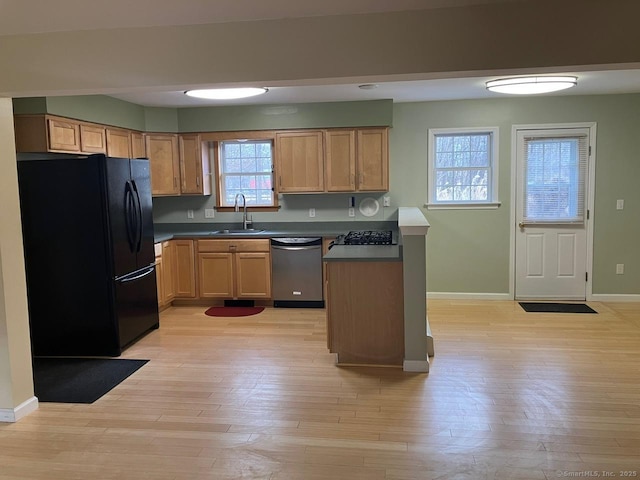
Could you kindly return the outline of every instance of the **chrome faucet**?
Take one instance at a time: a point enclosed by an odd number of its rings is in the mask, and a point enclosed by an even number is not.
[[[239,193],[235,195],[234,208],[235,212],[239,212],[238,196],[242,198],[243,218],[243,229],[247,231],[249,224],[253,223],[251,219],[247,219],[247,212],[246,199],[244,194],[243,193]]]

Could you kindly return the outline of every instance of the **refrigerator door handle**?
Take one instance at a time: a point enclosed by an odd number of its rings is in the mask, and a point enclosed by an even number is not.
[[[116,281],[120,283],[126,283],[138,280],[147,276],[151,274],[155,271],[155,266],[156,265],[152,264],[140,273],[135,274],[137,275],[129,276],[127,275],[115,278]]]
[[[135,180],[132,180],[133,192],[135,193],[135,197],[137,210],[137,231],[136,252],[140,254],[142,244],[143,230],[143,215],[141,202],[139,192]]]
[[[133,218],[133,213],[131,209],[133,201],[133,194],[131,184],[129,181],[126,181],[125,186],[125,193],[124,210],[127,238],[131,252],[135,252],[135,244]]]

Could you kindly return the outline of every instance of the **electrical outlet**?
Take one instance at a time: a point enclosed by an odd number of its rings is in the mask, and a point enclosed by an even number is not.
[[[616,274],[624,274],[624,264],[616,264]]]
[[[616,203],[616,209],[619,210],[623,210],[624,206],[624,200],[622,199],[618,199]]]
[[[355,208],[351,207],[348,210],[348,216],[351,217],[355,217]]]
[[[390,196],[384,196],[383,199],[383,206],[385,207],[389,207],[390,205]]]
[[[187,212],[187,218],[192,219],[194,218],[194,211],[192,209],[188,209]]]
[[[313,218],[314,217],[316,216],[316,209],[314,208],[310,208],[309,211],[309,217]]]
[[[209,209],[205,209],[205,218],[214,218],[215,216],[215,209],[211,208],[207,208]]]

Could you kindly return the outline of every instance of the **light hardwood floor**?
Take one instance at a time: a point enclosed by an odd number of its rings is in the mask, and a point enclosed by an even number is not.
[[[587,477],[591,472],[616,478],[640,477],[640,304],[591,304],[600,314],[536,314],[523,312],[516,302],[461,302],[429,301],[429,315],[437,349],[429,374],[410,374],[394,368],[338,368],[326,348],[324,311],[311,309],[269,309],[257,316],[227,319],[204,316],[205,308],[177,307],[161,313],[161,327],[127,350],[122,357],[151,359],[149,363],[93,405],[41,404],[40,409],[15,424],[0,424],[0,480],[156,479],[161,480],[239,479],[470,479],[542,479]]]

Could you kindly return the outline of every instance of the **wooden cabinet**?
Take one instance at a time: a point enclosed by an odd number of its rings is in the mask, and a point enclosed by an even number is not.
[[[106,130],[107,155],[111,157],[124,158],[131,158],[131,132],[127,130],[107,127]]]
[[[89,153],[106,153],[106,135],[104,126],[80,123],[80,129],[81,151]]]
[[[324,191],[324,184],[323,131],[299,131],[297,132],[281,132],[276,134],[276,142],[275,146],[276,154],[277,191],[283,193],[320,192]]]
[[[16,152],[31,152],[35,153],[50,152],[83,153],[104,153],[109,156],[127,158],[146,158],[143,134],[125,129],[44,114],[37,115],[15,115],[14,120],[16,144]]]
[[[322,131],[313,131],[281,132],[276,134],[276,166],[278,193],[285,193],[388,191],[388,172],[389,168],[388,147],[388,127],[380,128],[330,129]]]
[[[403,266],[401,260],[392,262],[327,262],[328,281],[327,330],[330,352],[338,354],[338,364],[402,365],[404,357],[404,311]]]
[[[356,187],[356,135],[354,130],[342,130],[332,131],[330,130],[325,132],[325,150],[326,154],[325,159],[326,183],[327,191],[332,192],[348,192],[355,191]]]
[[[49,150],[57,150],[73,152],[78,152],[81,150],[80,135],[80,123],[53,118],[47,118],[49,146]]]
[[[387,191],[389,162],[388,157],[388,128],[372,128],[365,129],[329,130],[325,131],[325,145],[326,153],[325,160],[326,184],[328,192],[348,192]]]
[[[196,298],[195,254],[194,241],[189,239],[183,240],[171,240],[175,257],[174,284],[175,298]]]
[[[179,136],[179,155],[181,182],[181,194],[190,194],[211,195],[211,187],[210,166],[207,148],[202,148],[202,143],[201,136],[197,134],[185,134]]]
[[[389,167],[388,150],[388,128],[375,128],[373,129],[357,129],[357,191],[388,191],[389,187],[388,174]]]
[[[171,241],[162,242],[162,304],[165,305],[171,303],[175,297],[175,285],[174,281],[175,275],[175,261],[174,248]]]
[[[146,152],[150,161],[151,178],[152,188],[152,195],[180,195],[178,137],[174,134],[148,134],[146,137]]]
[[[158,306],[161,307],[164,305],[163,300],[164,300],[163,289],[163,279],[162,256],[162,243],[158,243],[154,245],[155,255],[156,278],[157,288],[157,296]]]
[[[147,158],[146,149],[144,134],[140,132],[131,131],[131,158]]]
[[[205,298],[262,299],[267,299],[271,297],[271,264],[269,239],[242,239],[234,240],[215,240],[198,240],[198,274],[200,297]]]

